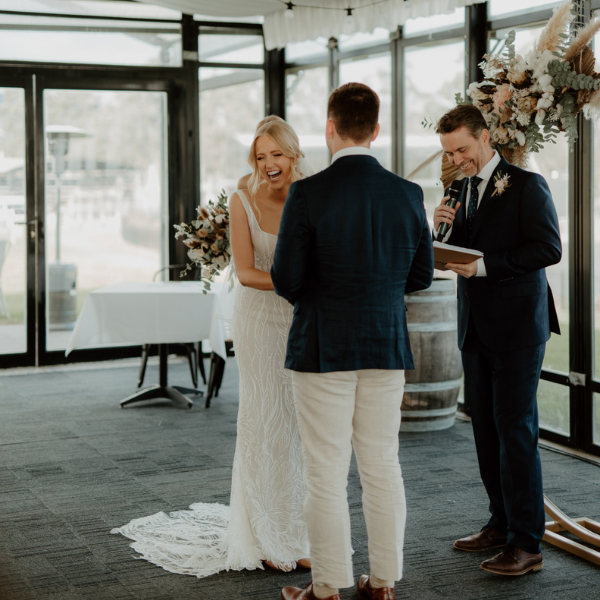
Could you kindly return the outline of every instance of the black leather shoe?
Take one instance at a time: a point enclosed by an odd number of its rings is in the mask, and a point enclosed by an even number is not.
[[[541,553],[534,554],[526,552],[509,544],[497,555],[492,558],[482,562],[480,566],[484,570],[501,575],[519,576],[531,571],[537,571],[543,569],[543,558]]]
[[[507,534],[486,526],[482,531],[476,534],[456,540],[453,547],[459,550],[474,552],[486,550],[506,546],[507,542]]]

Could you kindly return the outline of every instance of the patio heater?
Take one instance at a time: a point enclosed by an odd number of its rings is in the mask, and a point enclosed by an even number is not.
[[[48,263],[48,317],[50,330],[68,330],[73,329],[77,316],[77,265],[61,261],[61,176],[65,170],[70,138],[90,137],[88,133],[83,130],[71,126],[53,125],[46,128],[49,151],[53,158],[56,181],[56,238],[55,263]]]

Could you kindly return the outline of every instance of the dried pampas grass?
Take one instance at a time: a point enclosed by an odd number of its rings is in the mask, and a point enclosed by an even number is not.
[[[442,166],[441,179],[444,190],[450,186],[451,182],[455,180],[459,180],[464,178],[464,174],[460,168],[450,162],[446,154],[444,152],[442,159]]]
[[[535,48],[535,53],[542,53],[547,50],[553,52],[558,50],[561,43],[561,39],[560,35],[564,33],[567,27],[574,18],[571,10],[572,6],[572,2],[568,2],[555,9],[554,13],[547,25],[542,32]]]
[[[440,150],[434,154],[427,159],[416,168],[405,178],[409,181],[413,181],[413,179],[417,174],[428,166],[441,156],[440,155],[445,151]]]
[[[579,30],[576,37],[573,40],[566,51],[565,58],[568,61],[573,61],[575,66],[577,62],[577,57],[586,51],[586,48],[592,50],[587,46],[594,36],[600,29],[600,19],[595,19],[587,25]]]

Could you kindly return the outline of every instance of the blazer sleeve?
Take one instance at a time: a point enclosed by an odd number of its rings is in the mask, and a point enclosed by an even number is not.
[[[530,173],[521,193],[519,212],[519,226],[523,243],[502,252],[486,253],[484,257],[487,277],[499,280],[529,273],[546,267],[559,262],[562,255],[562,247],[557,214],[549,188],[544,178],[539,175]]]
[[[417,249],[410,268],[406,282],[405,293],[419,291],[430,287],[433,278],[434,268],[434,260],[432,238],[425,212],[423,209],[423,214],[420,235]],[[422,190],[420,194],[419,204],[422,208],[423,204]]]
[[[306,199],[301,188],[294,182],[290,187],[282,215],[271,274],[275,292],[293,304],[299,296],[305,281],[311,238]]]

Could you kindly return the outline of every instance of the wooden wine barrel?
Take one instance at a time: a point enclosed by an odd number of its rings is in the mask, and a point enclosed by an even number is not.
[[[406,370],[406,382],[402,405],[402,431],[427,431],[444,429],[450,427],[454,424],[458,396],[462,380],[462,367],[460,354],[457,344],[456,286],[452,279],[435,279],[429,289],[405,295],[409,336],[415,362],[415,370]]]

